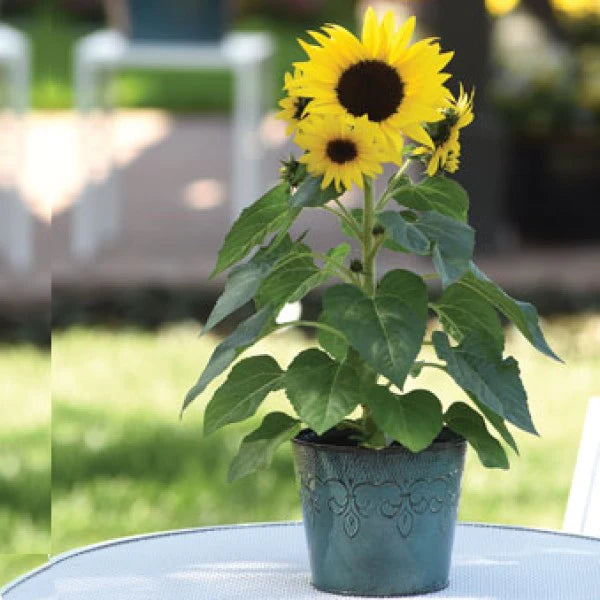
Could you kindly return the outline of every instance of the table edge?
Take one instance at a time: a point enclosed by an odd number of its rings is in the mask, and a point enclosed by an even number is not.
[[[278,522],[262,522],[209,526],[162,531],[113,539],[70,550],[49,559],[47,563],[17,578],[0,589],[0,600],[4,594],[12,591],[20,585],[58,564],[71,558],[109,547],[122,545],[139,541],[183,535],[238,529],[281,527],[297,527],[302,525],[302,521],[280,521]],[[549,529],[528,527],[522,526],[472,522],[461,522],[456,526],[464,528],[498,529],[537,533],[585,540],[600,543],[600,538],[596,537]]]

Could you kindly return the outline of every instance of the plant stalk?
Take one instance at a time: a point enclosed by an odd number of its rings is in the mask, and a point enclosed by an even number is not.
[[[373,232],[375,214],[373,192],[373,183],[371,178],[364,176],[364,208],[363,221],[362,246],[363,279],[364,291],[369,296],[373,296],[375,291],[375,284],[376,272],[375,268],[376,262],[376,257],[372,250],[374,241]]]

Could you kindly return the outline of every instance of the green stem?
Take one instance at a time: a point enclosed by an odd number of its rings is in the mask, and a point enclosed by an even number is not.
[[[362,410],[361,423],[363,435],[366,437],[367,433],[371,430],[375,429],[376,426],[371,415],[371,411],[367,405],[363,403],[361,406]]]
[[[422,362],[421,365],[423,367],[430,367],[439,369],[447,373],[447,369],[445,365],[439,363],[427,362]]]
[[[341,338],[347,342],[347,339],[345,335],[336,329],[324,323],[312,321],[302,320],[298,320],[296,321],[292,321],[276,325],[275,330],[289,327],[302,326],[307,327],[311,327],[324,330],[329,332]]]
[[[311,256],[324,262],[325,263],[324,267],[326,270],[328,266],[335,267],[338,271],[336,274],[342,278],[345,281],[349,283],[354,283],[354,273],[343,265],[342,264],[332,260],[329,256],[315,251],[311,251]]]
[[[385,242],[385,236],[383,235],[379,237],[379,238],[372,247],[371,252],[371,256],[369,257],[374,260],[380,248]]]
[[[347,224],[348,226],[355,234],[359,239],[362,235],[362,231],[358,226],[356,221],[350,216],[352,215],[347,216],[343,213],[332,208],[328,206],[322,206],[323,209],[330,213],[335,215]]]
[[[352,221],[355,225],[356,231],[360,232],[360,224],[354,217],[340,201],[339,198],[334,198],[334,201],[340,210],[340,212],[344,214],[348,220]]]
[[[389,183],[386,192],[382,196],[378,202],[376,208],[376,212],[380,212],[387,204],[391,198],[389,190],[393,189],[393,185],[404,173],[410,164],[410,159],[407,159],[392,178]]]
[[[375,280],[376,276],[375,269],[375,255],[373,252],[373,240],[374,212],[373,183],[371,178],[364,176],[364,198],[363,231],[361,236],[364,280],[364,290],[368,296],[373,296],[375,289]]]
[[[428,274],[424,274],[420,275],[421,278],[425,280],[430,280],[439,279],[440,276],[436,273],[426,273]]]

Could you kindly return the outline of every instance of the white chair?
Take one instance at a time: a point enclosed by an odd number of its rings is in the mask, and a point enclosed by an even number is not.
[[[590,400],[585,421],[575,470],[573,478],[564,521],[563,529],[569,532],[600,537],[600,397],[595,397]]]
[[[116,30],[104,30],[89,35],[80,40],[75,48],[74,71],[76,107],[82,118],[82,156],[88,182],[73,210],[71,249],[74,256],[81,260],[91,259],[102,243],[118,237],[120,225],[120,199],[116,171],[110,161],[110,141],[90,147],[90,124],[95,122],[94,116],[104,105],[103,97],[106,84],[115,70],[122,67],[176,69],[233,69],[235,85],[233,124],[232,189],[232,218],[262,193],[261,171],[264,148],[260,142],[259,131],[265,100],[264,95],[273,49],[271,37],[264,33],[231,33],[218,44],[167,43],[132,41]],[[97,163],[97,152],[99,148],[108,152],[108,167]]]
[[[33,217],[17,191],[17,179],[25,157],[25,127],[24,116],[29,107],[29,93],[30,87],[29,76],[30,52],[28,40],[17,30],[0,23],[0,77],[6,90],[5,96],[7,107],[10,111],[10,124],[0,128],[0,249],[5,255],[9,265],[15,272],[26,272],[33,265]]]

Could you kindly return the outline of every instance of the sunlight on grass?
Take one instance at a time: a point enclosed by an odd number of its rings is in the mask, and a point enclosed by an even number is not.
[[[300,518],[300,513],[289,447],[278,450],[273,468],[230,485],[226,483],[227,467],[243,436],[256,426],[261,414],[247,424],[235,425],[204,440],[202,433],[202,408],[219,382],[215,382],[179,420],[180,403],[188,387],[195,381],[219,339],[215,334],[198,339],[199,325],[190,323],[155,332],[77,328],[55,333],[53,341],[53,470],[52,554],[98,541],[144,532],[225,523]],[[469,452],[460,519],[560,528],[588,397],[598,393],[596,376],[600,369],[600,315],[554,319],[543,325],[551,343],[567,365],[558,365],[538,353],[512,328],[507,329],[507,351],[519,358],[541,439],[517,433],[522,457],[513,456],[511,471],[486,471]],[[12,403],[10,435],[5,427],[2,435],[18,449],[21,489],[13,485],[0,510],[0,531],[11,531],[10,544],[41,550],[43,539],[43,503],[32,501],[40,484],[39,469],[44,466],[43,415],[32,402]],[[44,385],[37,374],[44,363],[41,352],[1,349],[0,372],[20,373],[9,383],[1,377],[3,396],[41,399]],[[296,353],[314,342],[296,329],[265,339],[253,349],[253,354],[273,353],[285,368]],[[444,374],[430,369],[410,385],[433,388],[446,403],[463,398],[457,387]],[[0,477],[5,481],[18,470],[14,460],[0,462]],[[290,409],[282,395],[272,394],[265,407]],[[29,517],[18,508],[26,501]]]
[[[0,396],[2,403],[2,418],[0,422],[0,554],[48,553],[50,548],[50,391],[50,355],[30,346],[0,346]]]

